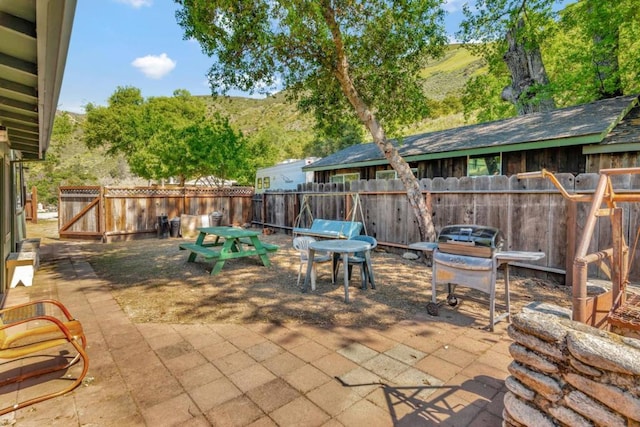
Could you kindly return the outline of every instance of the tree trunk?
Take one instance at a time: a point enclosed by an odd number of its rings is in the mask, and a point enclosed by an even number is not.
[[[408,164],[398,152],[397,148],[386,138],[384,130],[376,119],[374,114],[370,109],[362,100],[353,86],[348,74],[338,77],[345,93],[349,93],[349,100],[356,110],[358,115],[371,134],[374,141],[389,162],[391,166],[397,173],[398,177],[402,182],[406,191],[409,203],[412,208],[417,221],[420,234],[421,241],[434,241],[436,236],[435,229],[432,218],[421,190],[417,179],[413,174]]]
[[[590,17],[585,28],[591,33],[593,45],[593,54],[592,61],[594,68],[594,76],[598,99],[605,99],[623,95],[619,65],[620,33],[620,20],[622,11],[620,1],[617,6],[613,3],[594,0],[585,0],[584,5],[584,14]]]
[[[593,38],[594,46],[594,52],[595,78],[598,85],[598,99],[604,99],[611,98],[623,95],[622,84],[620,78],[618,56],[619,45],[617,41],[619,36],[617,29],[614,29],[609,39],[597,33]]]
[[[421,241],[434,241],[436,236],[432,218],[421,190],[417,179],[413,174],[408,164],[399,154],[397,149],[386,137],[384,130],[376,118],[374,113],[360,96],[349,74],[349,66],[342,41],[341,34],[332,9],[328,4],[324,4],[324,13],[325,19],[331,31],[336,50],[336,61],[334,65],[334,74],[341,86],[343,92],[356,111],[359,118],[372,135],[374,141],[397,174],[404,186],[407,193],[408,200],[414,212],[418,225]]]
[[[514,103],[519,116],[536,112],[550,111],[556,108],[553,99],[542,91],[549,82],[546,73],[540,51],[538,47],[530,48],[525,48],[526,41],[518,41],[518,34],[524,25],[524,21],[520,19],[516,27],[508,31],[506,37],[509,47],[504,56],[504,60],[510,70],[512,83],[502,90],[502,99]]]

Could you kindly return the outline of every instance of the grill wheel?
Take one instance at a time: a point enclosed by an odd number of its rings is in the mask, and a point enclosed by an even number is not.
[[[438,316],[439,312],[439,304],[433,302],[429,302],[426,307],[427,309],[428,314],[432,316]]]
[[[428,314],[432,315],[433,316],[438,316],[439,314],[439,308],[442,303],[438,303],[430,302],[426,306]],[[458,300],[452,292],[450,292],[447,297],[446,299],[446,303],[450,306],[454,307],[458,305]]]

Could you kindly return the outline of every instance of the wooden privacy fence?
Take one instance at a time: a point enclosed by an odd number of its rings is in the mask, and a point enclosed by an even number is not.
[[[37,187],[33,186],[31,189],[31,192],[26,194],[25,206],[24,207],[25,217],[26,221],[30,221],[32,223],[37,223],[38,217],[38,204]]]
[[[562,275],[572,263],[571,232],[579,237],[589,208],[588,204],[578,204],[574,210],[550,181],[539,179],[519,179],[515,176],[475,177],[422,179],[420,184],[433,216],[436,231],[447,225],[462,223],[498,227],[505,236],[505,250],[540,251],[545,253],[545,259],[525,267]],[[350,209],[348,202],[352,193],[358,193],[363,216],[357,213],[356,220],[363,221],[368,234],[375,237],[381,246],[404,248],[420,239],[417,223],[400,180],[371,180],[353,182],[345,188],[340,184],[307,184],[300,186],[298,192],[267,192],[253,197],[253,224],[290,230],[295,224],[304,194],[308,194],[314,218],[345,219]],[[559,174],[555,176],[569,192],[586,193],[594,192],[599,174]],[[640,227],[640,204],[623,203],[626,241],[632,248]],[[611,247],[612,239],[608,217],[600,217],[598,231],[594,235],[589,252]],[[640,183],[637,175],[622,175],[614,177],[616,191],[640,191]],[[637,281],[640,277],[639,257],[635,252],[630,260],[632,266],[630,278]],[[595,265],[589,272],[592,277],[603,277]],[[322,194],[335,193],[335,197],[313,197],[314,193]]]
[[[60,238],[97,239],[107,242],[115,240],[125,240],[146,237],[151,237],[157,233],[158,216],[167,216],[169,220],[182,215],[207,215],[213,212],[222,212],[222,225],[241,225],[251,222],[252,215],[251,208],[252,187],[225,187],[221,188],[199,187],[146,187],[124,188],[89,186],[68,186],[59,188],[58,217]]]

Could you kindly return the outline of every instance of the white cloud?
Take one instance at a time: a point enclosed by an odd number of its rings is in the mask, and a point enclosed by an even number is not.
[[[469,3],[469,0],[446,0],[443,6],[446,11],[450,13],[461,11],[464,4],[465,3]]]
[[[147,6],[147,7],[152,5],[152,0],[116,0],[117,2],[125,4],[137,9],[143,7],[143,6]]]
[[[174,69],[177,63],[170,58],[169,58],[165,52],[159,55],[149,55],[137,58],[132,63],[132,65],[137,68],[146,76],[153,79],[160,79]]]

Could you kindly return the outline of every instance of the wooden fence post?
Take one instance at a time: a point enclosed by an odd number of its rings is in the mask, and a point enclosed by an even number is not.
[[[565,271],[566,269],[565,278],[565,284],[570,285],[573,281],[573,268],[576,246],[576,236],[577,218],[578,206],[576,201],[572,201],[568,201],[567,217],[566,240]]]
[[[38,195],[37,188],[36,186],[32,186],[31,191],[31,222],[36,225],[38,218]]]

